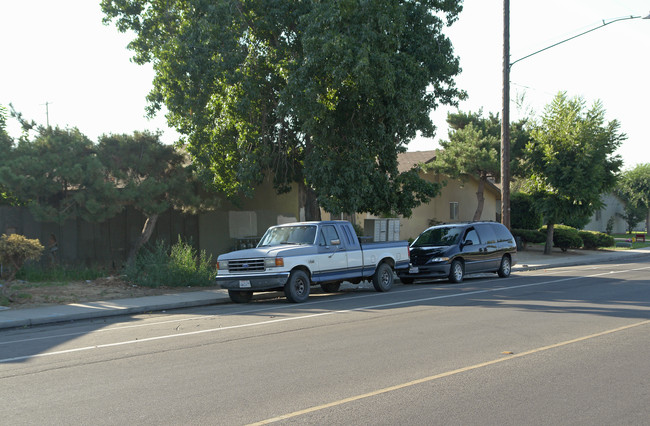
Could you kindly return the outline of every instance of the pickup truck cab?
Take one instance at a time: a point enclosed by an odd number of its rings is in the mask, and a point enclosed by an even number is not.
[[[243,303],[250,301],[255,291],[283,291],[289,301],[296,303],[307,301],[311,285],[320,285],[324,292],[336,292],[344,280],[356,285],[365,280],[371,280],[375,289],[381,292],[390,290],[394,280],[394,270],[409,267],[409,247],[406,241],[366,243],[361,244],[351,224],[346,221],[315,221],[292,223],[274,226],[268,229],[255,248],[236,251],[220,255],[217,260],[218,270],[216,281],[221,287],[227,289],[232,302]]]

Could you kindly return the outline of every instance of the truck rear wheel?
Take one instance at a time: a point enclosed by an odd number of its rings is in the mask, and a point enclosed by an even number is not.
[[[390,265],[386,263],[381,263],[377,268],[374,275],[372,277],[372,282],[375,289],[379,292],[384,292],[389,291],[392,287],[394,279],[393,271]]]
[[[251,301],[252,300],[253,292],[251,291],[228,290],[228,293],[231,300],[235,303],[247,303]]]
[[[308,299],[310,291],[310,282],[308,274],[301,270],[296,270],[291,273],[287,282],[284,287],[284,293],[288,300],[293,303],[300,303],[304,302]]]

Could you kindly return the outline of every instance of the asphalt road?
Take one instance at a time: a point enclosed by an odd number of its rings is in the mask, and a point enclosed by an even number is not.
[[[650,263],[629,262],[520,272],[505,280],[489,274],[454,285],[444,282],[397,287],[385,294],[369,290],[331,295],[315,293],[307,304],[290,304],[283,298],[242,305],[232,304],[5,331],[0,332],[0,396],[3,403],[2,424],[219,424],[230,425],[277,421],[283,424],[370,424],[519,425],[523,424],[646,425],[650,415]]]

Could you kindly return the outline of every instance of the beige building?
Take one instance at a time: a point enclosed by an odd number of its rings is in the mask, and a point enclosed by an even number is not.
[[[417,237],[423,230],[436,223],[444,223],[470,221],[473,219],[478,203],[476,193],[478,189],[478,179],[469,176],[465,182],[450,179],[430,172],[424,173],[420,175],[429,182],[446,183],[442,188],[440,195],[414,209],[410,218],[400,217],[400,239],[408,239]],[[495,185],[489,182],[484,188],[484,206],[482,211],[481,220],[494,221],[499,220],[500,204],[500,189]],[[399,172],[404,172],[420,164],[427,164],[435,159],[436,150],[427,151],[407,152],[398,155]],[[370,215],[357,215],[356,222],[363,226],[365,219],[377,218]]]

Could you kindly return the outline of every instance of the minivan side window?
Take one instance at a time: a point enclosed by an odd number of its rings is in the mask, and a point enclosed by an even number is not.
[[[465,238],[464,241],[466,242],[471,240],[473,245],[477,245],[480,244],[480,240],[478,235],[476,231],[474,229],[470,229],[467,233]]]
[[[497,240],[497,236],[493,227],[492,224],[475,224],[475,228],[478,232],[481,239],[484,244],[496,244]]]

